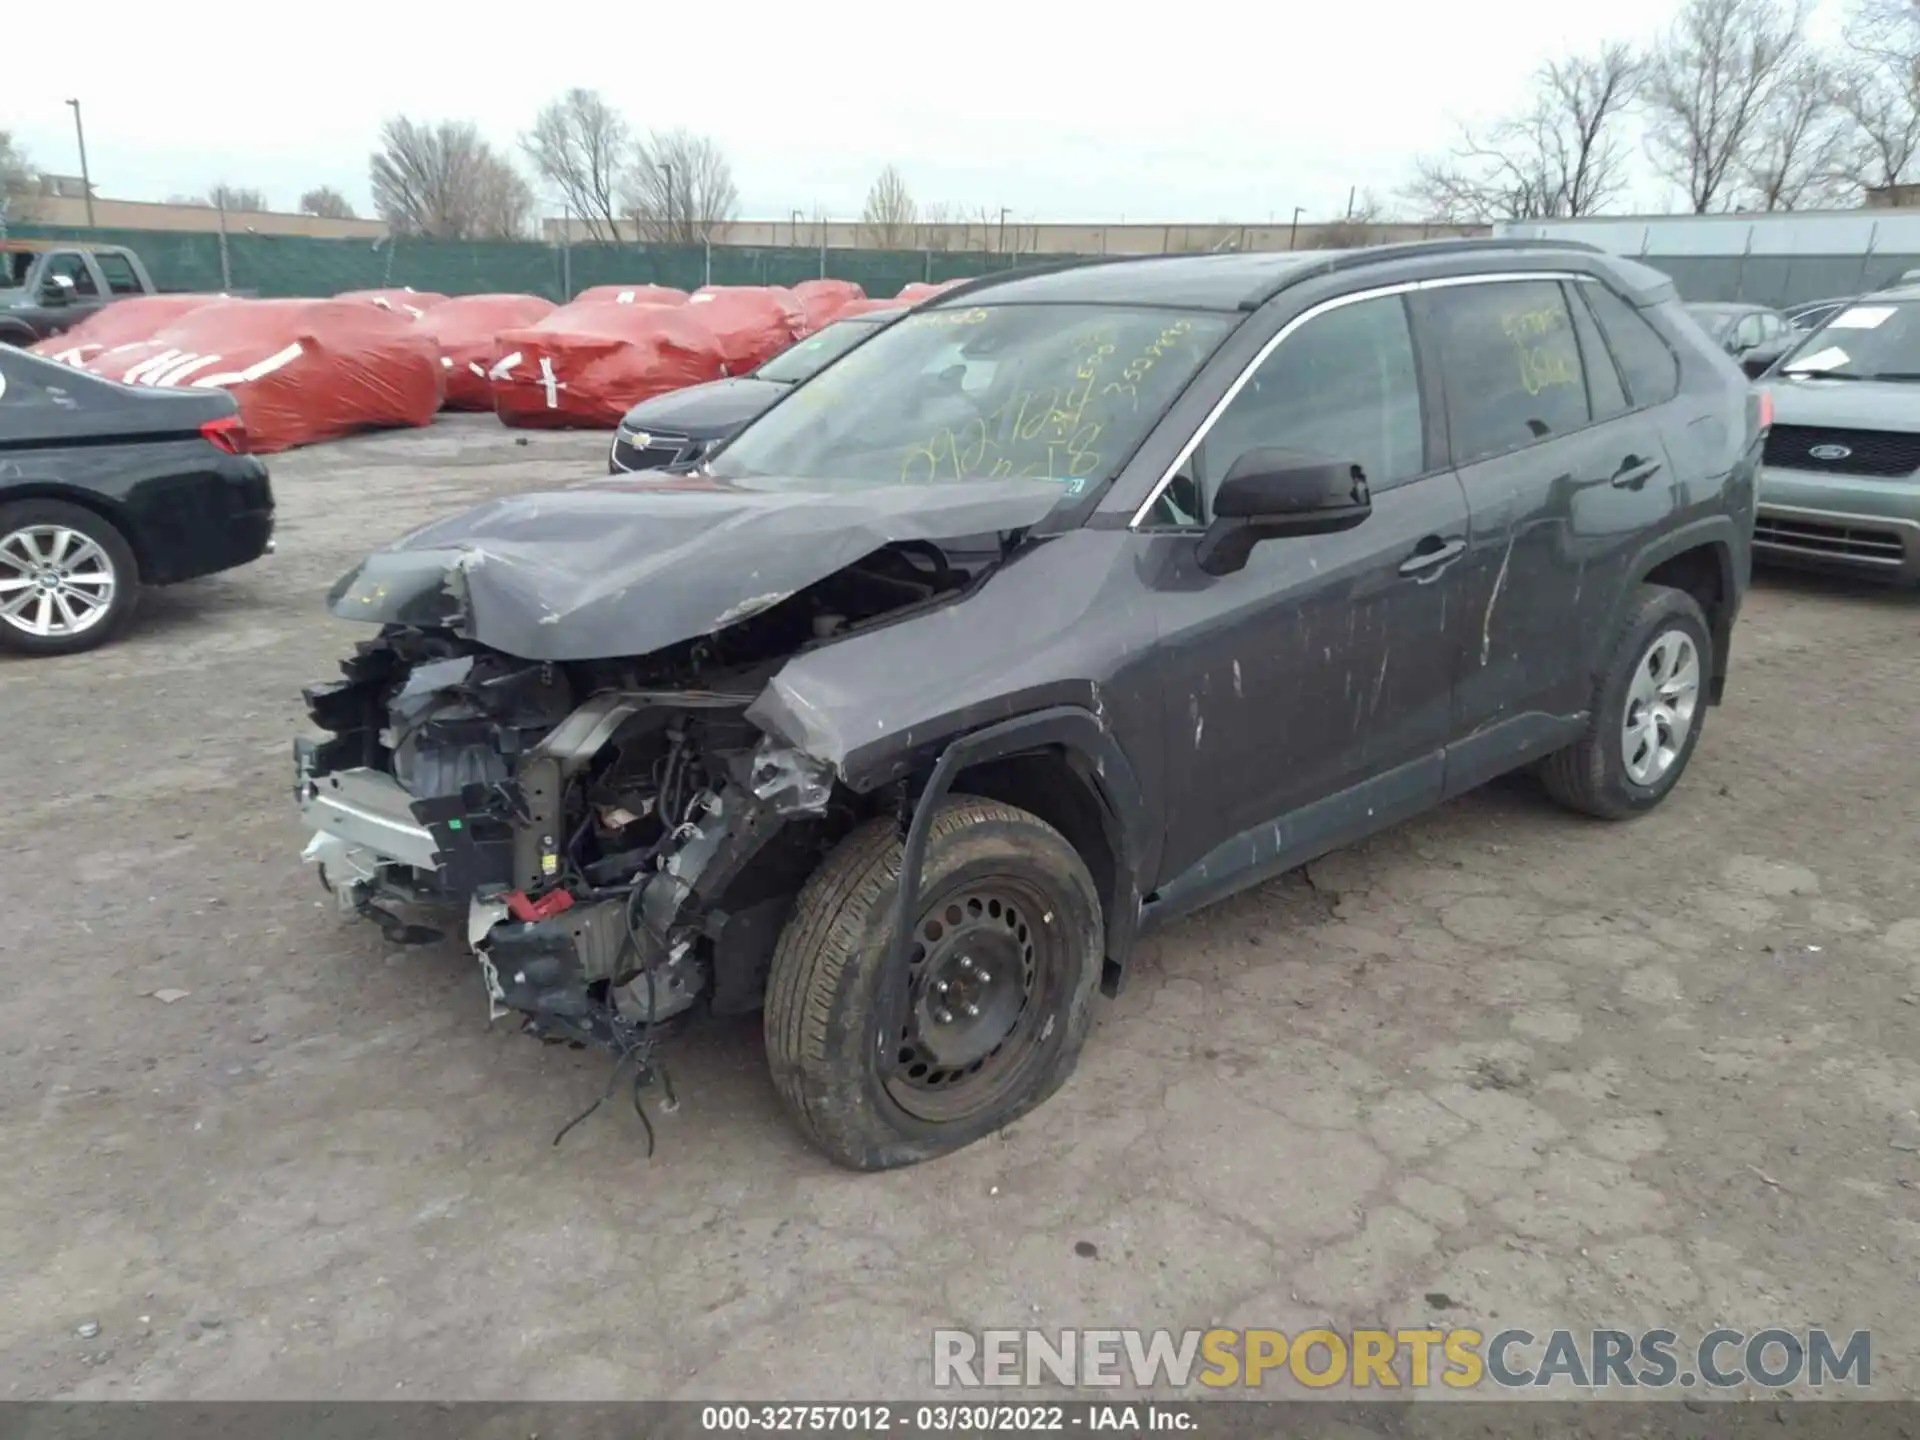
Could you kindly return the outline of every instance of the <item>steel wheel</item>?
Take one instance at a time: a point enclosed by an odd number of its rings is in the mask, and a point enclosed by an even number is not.
[[[82,635],[101,623],[110,613],[120,581],[112,559],[98,543],[80,531],[59,524],[39,523],[17,528],[0,538],[0,619],[16,631],[39,640],[71,639]]]
[[[898,1068],[885,1084],[890,1098],[911,1116],[926,1122],[949,1123],[990,1108],[1025,1080],[1023,1073],[1042,1035],[1041,1007],[1032,1002],[1047,989],[1049,967],[1058,966],[1058,927],[1041,924],[1045,903],[1032,887],[1009,876],[974,882],[937,900],[922,916],[910,954],[911,978],[909,1021],[900,1038]]]
[[[1623,764],[1630,781],[1643,787],[1657,784],[1681,757],[1693,726],[1700,695],[1701,668],[1698,652],[1691,637],[1679,629],[1667,629],[1656,636],[1642,656],[1628,687],[1621,740]]]

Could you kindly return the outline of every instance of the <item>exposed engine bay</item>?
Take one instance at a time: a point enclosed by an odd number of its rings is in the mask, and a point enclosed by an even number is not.
[[[808,587],[698,637],[637,658],[557,661],[520,660],[447,629],[389,623],[342,664],[344,679],[306,691],[310,716],[328,738],[296,743],[297,797],[312,836],[306,851],[343,910],[376,920],[394,942],[425,942],[460,932],[478,957],[495,1017],[517,1012],[539,1037],[629,1052],[652,1027],[703,1003],[720,1015],[758,1009],[775,945],[801,885],[826,851],[860,820],[904,802],[897,789],[856,794],[827,765],[749,724],[744,713],[792,656],[937,604],[966,589],[1001,556],[911,540],[887,545]]]

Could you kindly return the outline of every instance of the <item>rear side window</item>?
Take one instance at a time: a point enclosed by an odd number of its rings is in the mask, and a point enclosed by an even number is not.
[[[1679,364],[1677,356],[1641,314],[1602,283],[1583,283],[1577,287],[1592,307],[1600,328],[1620,366],[1630,398],[1636,406],[1657,405],[1674,397],[1679,388]]]
[[[112,295],[135,295],[143,293],[139,279],[130,262],[125,256],[109,253],[99,253],[94,257]]]
[[[1467,284],[1433,291],[1429,303],[1444,372],[1454,462],[1464,464],[1517,450],[1584,428],[1591,420],[1584,373],[1570,309],[1557,280]]]

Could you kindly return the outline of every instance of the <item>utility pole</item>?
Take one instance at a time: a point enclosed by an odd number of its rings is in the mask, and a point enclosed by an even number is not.
[[[999,212],[999,238],[997,248],[1000,254],[1006,254],[1006,221],[1010,211],[1010,207],[1002,206]]]
[[[80,99],[70,98],[64,102],[73,109],[75,122],[88,227],[92,229],[95,225],[93,193],[85,143]]]
[[[1289,251],[1297,249],[1298,222],[1305,207],[1296,205],[1293,210],[1289,233]]]

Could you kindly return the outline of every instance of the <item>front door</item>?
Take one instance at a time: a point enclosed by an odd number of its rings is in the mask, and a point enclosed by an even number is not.
[[[1143,524],[1141,566],[1158,610],[1167,737],[1168,827],[1161,879],[1170,880],[1239,837],[1254,836],[1269,861],[1320,848],[1319,838],[1338,816],[1302,816],[1317,804],[1399,771],[1412,809],[1438,799],[1440,758],[1448,733],[1459,562],[1467,548],[1468,508],[1457,476],[1430,459],[1408,316],[1402,297],[1391,294],[1335,303],[1307,319],[1271,352],[1207,432],[1166,496]],[[1360,464],[1372,488],[1373,514],[1349,532],[1264,541],[1236,574],[1209,577],[1194,564],[1195,529],[1205,526],[1211,490],[1241,454],[1263,446],[1302,450]]]

